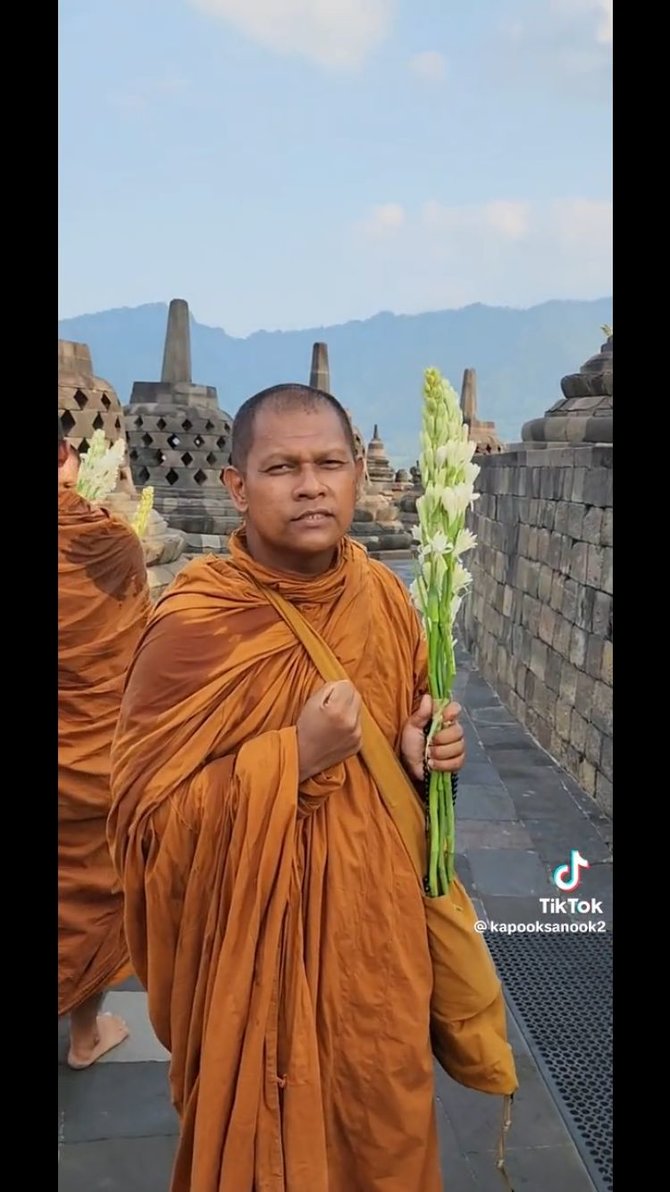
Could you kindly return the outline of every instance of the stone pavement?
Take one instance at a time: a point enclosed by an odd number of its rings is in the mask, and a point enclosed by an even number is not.
[[[610,931],[612,910],[611,824],[537,745],[503,707],[464,654],[460,655],[457,697],[463,706],[469,756],[458,789],[457,811],[458,873],[470,892],[483,921],[489,924],[584,920],[584,915],[541,914],[539,899],[559,896],[549,876],[576,848],[590,863],[579,888],[579,898],[600,900],[603,910],[592,917],[605,920]],[[59,1192],[167,1192],[177,1126],[168,1097],[166,1056],[147,1023],[144,994],[133,982],[109,996],[107,1008],[123,1014],[132,1029],[132,1038],[89,1072],[71,1073],[64,1065],[64,1030],[59,1028]],[[507,1139],[507,1172],[513,1192],[593,1192],[594,1185],[518,1022],[510,1016],[510,1036],[521,1082]],[[460,1088],[438,1069],[436,1094],[445,1192],[504,1192],[506,1183],[495,1167],[495,1152],[501,1117],[501,1100]],[[551,974],[545,1015],[552,1018],[554,996],[565,996],[564,973]],[[588,987],[597,1012],[598,998],[607,999],[607,989]],[[582,937],[562,935],[567,951]],[[605,1117],[610,1112],[605,1091]]]

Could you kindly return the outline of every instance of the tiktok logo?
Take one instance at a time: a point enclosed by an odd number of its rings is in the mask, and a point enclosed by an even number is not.
[[[589,862],[581,856],[578,850],[572,849],[569,863],[559,865],[553,872],[552,877],[553,882],[560,890],[568,892],[577,889],[581,881],[580,870],[589,868]]]

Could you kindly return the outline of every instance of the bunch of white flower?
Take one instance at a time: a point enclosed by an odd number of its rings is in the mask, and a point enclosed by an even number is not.
[[[115,489],[125,454],[125,442],[120,438],[108,448],[103,430],[95,430],[89,448],[81,457],[76,489],[81,496],[93,503],[99,503],[105,500]]]
[[[450,701],[456,672],[453,627],[464,594],[473,578],[461,561],[463,554],[476,546],[476,537],[464,526],[466,513],[478,498],[473,486],[480,469],[472,460],[476,448],[463,421],[457,394],[436,369],[428,369],[424,376],[423,424],[419,464],[424,492],[417,502],[419,525],[413,533],[419,544],[417,576],[411,587],[411,594],[423,618],[427,638],[429,687],[437,708],[426,744],[441,727],[443,710]],[[432,897],[446,893],[453,877],[454,833],[453,801],[450,775],[433,772],[430,781],[429,805],[430,845],[428,888]]]

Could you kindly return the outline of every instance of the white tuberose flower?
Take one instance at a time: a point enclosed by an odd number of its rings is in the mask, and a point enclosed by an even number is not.
[[[465,552],[475,548],[477,545],[477,537],[468,529],[463,527],[459,532],[456,538],[454,546],[454,553],[458,558]]]
[[[471,573],[465,569],[459,561],[456,561],[453,571],[452,580],[453,591],[456,593],[462,592],[470,583],[472,579]]]
[[[481,470],[479,465],[470,462],[466,462],[463,467],[463,478],[465,483],[473,485]]]
[[[442,490],[441,495],[442,506],[450,520],[460,517],[474,501],[478,499],[479,495],[475,493],[471,484],[462,483]]]
[[[471,462],[476,446],[475,441],[463,441],[459,439],[453,439],[437,448],[435,456],[438,467],[442,467],[445,463],[451,468],[460,468]]]
[[[453,548],[446,535],[443,530],[438,530],[431,538],[427,540],[422,549],[423,555],[434,554],[444,555],[451,552]]]

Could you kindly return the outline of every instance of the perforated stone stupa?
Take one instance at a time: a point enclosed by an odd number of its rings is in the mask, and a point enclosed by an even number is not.
[[[565,376],[561,381],[562,397],[542,417],[526,423],[522,429],[523,442],[531,446],[578,444],[611,444],[613,440],[613,335],[609,334],[599,351],[585,362],[577,373]]]
[[[93,433],[97,430],[103,431],[108,442],[113,444],[120,438],[125,441],[125,433],[122,407],[115,390],[110,382],[94,375],[90,350],[87,344],[58,340],[58,410],[60,423],[64,438],[82,453],[87,452]],[[128,490],[132,492],[132,481],[127,468],[121,474]]]
[[[87,345],[68,341],[58,341],[58,415],[64,438],[82,453],[87,451],[94,430],[102,430],[109,445],[122,439],[128,451],[122,407],[115,391],[109,382],[94,375],[90,351]],[[154,507],[150,514],[147,530],[142,541],[152,595],[157,596],[181,568],[185,536],[170,526]],[[139,500],[127,459],[120,470],[116,490],[105,499],[105,506],[130,523],[134,518]]]
[[[58,340],[58,414],[63,437],[82,454],[88,450],[94,431],[102,430],[108,443],[112,444],[121,439],[126,442],[123,411],[119,398],[112,384],[94,374],[91,354],[88,345],[71,341]],[[117,491],[125,493],[131,498],[136,495],[131,473],[127,460],[120,470]]]
[[[155,492],[155,507],[169,519],[170,523],[186,533],[188,551],[195,552],[225,550],[227,536],[240,521],[221,480],[221,473],[229,461],[232,418],[219,408],[216,387],[193,384],[191,371],[190,315],[187,301],[175,299],[170,303],[161,377],[160,381],[134,383],[125,419],[133,479],[138,486],[153,485]]]

